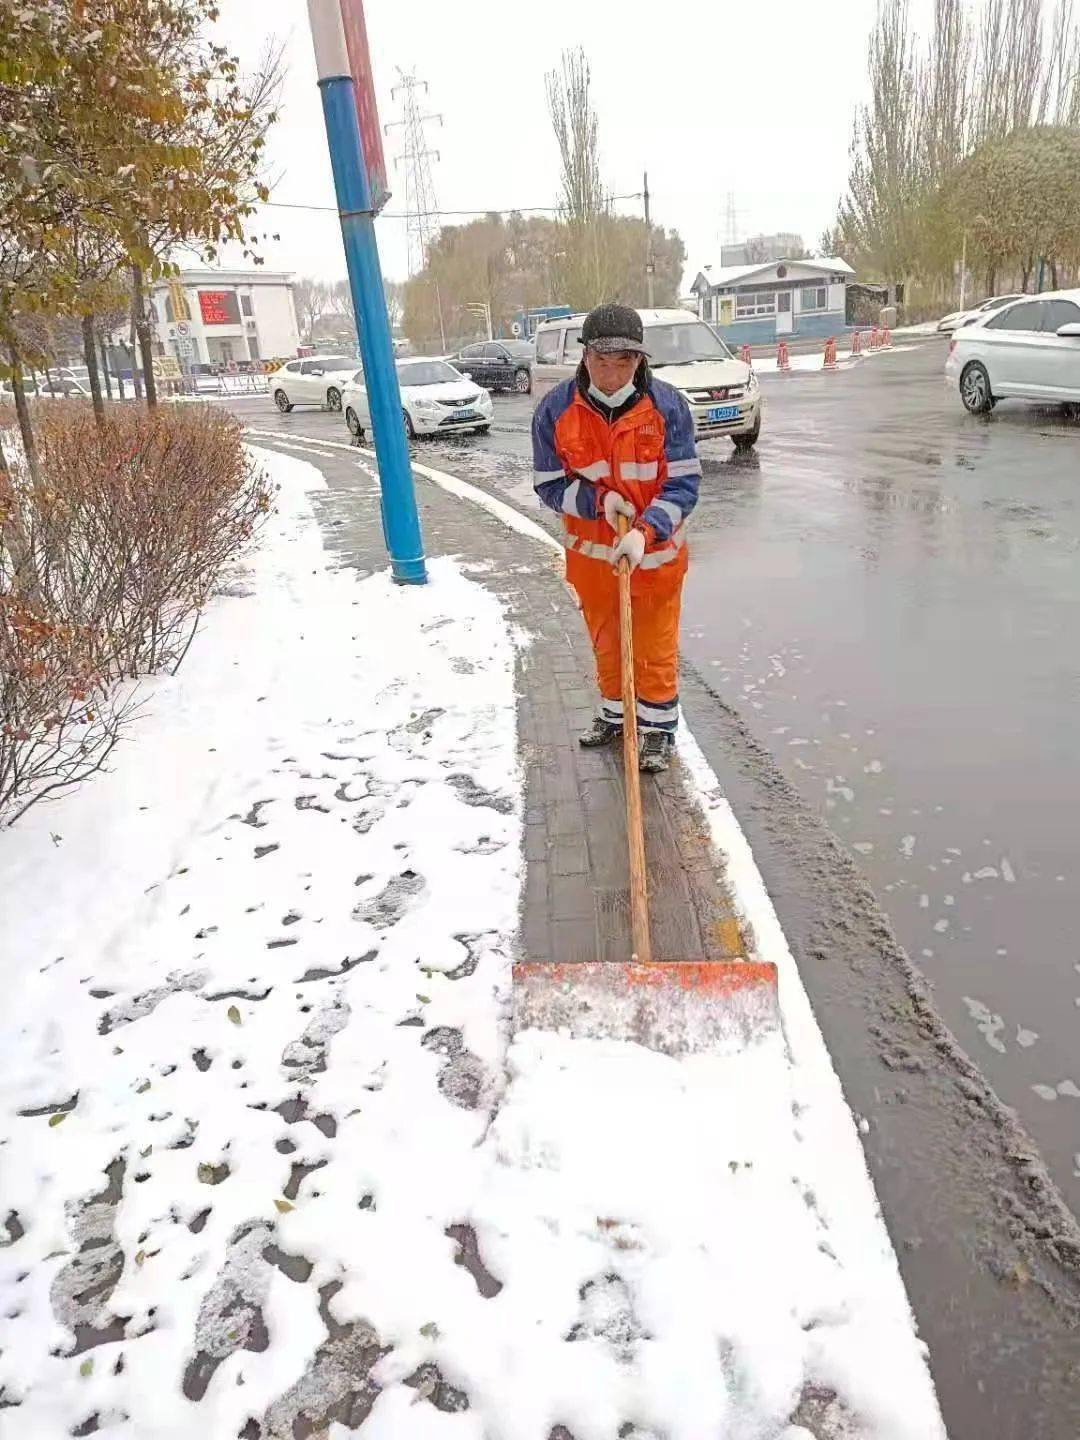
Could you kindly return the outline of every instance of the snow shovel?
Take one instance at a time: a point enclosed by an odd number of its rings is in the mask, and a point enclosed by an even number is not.
[[[652,960],[638,750],[633,652],[630,568],[625,558],[619,565],[619,593],[626,813],[629,854],[632,954],[629,961],[526,961],[513,965],[514,1029],[536,1028],[564,1032],[575,1038],[632,1041],[669,1055],[736,1050],[778,1027],[777,974],[774,963],[743,960]],[[617,517],[619,538],[627,533],[629,521],[622,515]]]

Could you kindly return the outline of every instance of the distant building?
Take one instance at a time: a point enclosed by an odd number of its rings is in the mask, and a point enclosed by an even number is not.
[[[802,237],[796,233],[779,233],[771,235],[755,235],[735,244],[721,246],[720,265],[726,267],[774,262],[807,254]]]
[[[699,316],[713,324],[730,343],[766,344],[780,337],[827,337],[846,330],[846,288],[855,271],[840,258],[816,258],[720,267],[706,266],[698,275],[691,289],[697,299]]]
[[[185,372],[194,364],[226,365],[232,362],[265,360],[296,356],[300,340],[292,288],[292,276],[282,271],[210,269],[184,269],[177,276],[156,281],[151,289],[157,355],[176,356]]]

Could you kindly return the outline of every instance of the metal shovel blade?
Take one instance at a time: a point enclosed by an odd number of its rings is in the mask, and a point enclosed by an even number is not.
[[[716,961],[584,962],[520,961],[513,966],[514,1031],[535,1028],[563,1033],[575,1038],[631,1041],[670,1056],[733,1052],[780,1028],[776,966],[766,961]]]

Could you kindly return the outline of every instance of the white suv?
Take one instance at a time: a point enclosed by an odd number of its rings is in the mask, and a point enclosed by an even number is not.
[[[687,310],[639,310],[650,367],[659,377],[682,392],[691,406],[697,439],[728,435],[739,450],[750,450],[760,435],[763,405],[759,383],[751,367],[736,358],[713,328]],[[574,375],[582,357],[581,336],[584,314],[543,322],[536,331],[536,355],[533,370],[534,383],[542,389],[551,388],[542,382],[556,382]]]
[[[1080,290],[1068,290],[1027,297],[958,330],[951,339],[945,368],[948,381],[958,387],[962,402],[971,414],[987,413],[1000,399],[1014,397],[1040,401],[1080,402]]]

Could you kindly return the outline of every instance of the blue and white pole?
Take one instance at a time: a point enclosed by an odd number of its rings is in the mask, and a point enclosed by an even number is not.
[[[307,0],[334,181],[378,463],[383,531],[394,579],[401,583],[425,584],[427,576],[400,395],[375,233],[371,189],[361,148],[354,89],[339,0]]]

